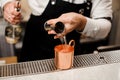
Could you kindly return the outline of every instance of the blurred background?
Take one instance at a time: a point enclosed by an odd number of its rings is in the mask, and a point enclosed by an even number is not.
[[[19,56],[22,44],[21,41],[22,43],[22,38],[20,42],[14,45],[10,44],[7,43],[5,39],[5,28],[8,24],[8,23],[4,21],[1,11],[1,8],[0,11],[0,58],[3,57],[7,57],[14,56],[18,55]],[[106,45],[120,45],[120,35],[119,37],[120,33],[120,0],[113,0],[112,4],[113,6],[113,13],[112,28],[110,34],[109,41],[108,39],[108,44]],[[26,23],[29,18],[31,11],[28,5],[27,0],[21,0],[22,7],[23,19],[23,20],[20,25],[23,27],[21,28],[25,29]],[[24,31],[23,29],[23,33],[22,35],[24,36]]]

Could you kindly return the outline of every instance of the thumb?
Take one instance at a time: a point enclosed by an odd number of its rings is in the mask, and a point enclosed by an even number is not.
[[[47,21],[47,24],[49,24],[53,26],[55,26],[55,24],[60,20],[56,18],[57,19],[51,19]]]

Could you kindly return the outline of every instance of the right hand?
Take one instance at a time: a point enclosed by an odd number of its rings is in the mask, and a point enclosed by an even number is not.
[[[14,2],[9,2],[5,4],[4,8],[3,13],[5,20],[6,20],[10,23],[12,24],[16,24],[20,23],[21,19],[22,19],[21,12],[22,11],[18,11],[14,10],[17,8],[21,8],[21,5],[17,3],[19,2],[17,1],[12,1]]]
[[[57,18],[48,20],[47,23],[51,25],[51,26],[55,26],[56,23],[60,21],[61,22],[63,23],[65,27],[65,31],[62,31],[64,32],[60,35],[55,35],[54,37],[55,39],[58,38],[62,37],[67,34],[73,31],[74,30],[83,30],[85,26],[87,21],[86,17],[78,13],[72,12],[68,12],[70,13],[65,13],[60,16]],[[56,34],[54,30],[50,30],[49,32],[48,30],[48,34]]]

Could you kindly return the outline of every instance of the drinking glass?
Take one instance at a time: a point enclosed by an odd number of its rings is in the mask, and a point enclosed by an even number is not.
[[[75,42],[76,41],[72,40],[68,43],[70,44],[62,44],[55,46],[54,51],[55,51],[55,55],[54,62],[57,69],[68,69],[72,68],[73,64],[74,54],[74,50]]]

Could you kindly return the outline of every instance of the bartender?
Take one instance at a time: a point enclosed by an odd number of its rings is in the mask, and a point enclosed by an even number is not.
[[[54,49],[55,45],[61,44],[61,42],[57,35],[53,35],[54,32],[50,31],[49,32],[45,31],[44,27],[44,23],[46,22],[54,26],[56,23],[60,21],[61,22],[65,25],[65,31],[64,35],[66,35],[67,41],[68,42],[72,39],[76,40],[75,41],[75,55],[79,55],[82,51],[81,49],[80,38],[81,34],[82,36],[91,38],[96,39],[102,39],[106,38],[106,37],[110,31],[111,27],[111,23],[110,21],[112,17],[112,1],[110,0],[41,0],[28,0],[29,5],[32,11],[30,18],[25,29],[25,33],[23,43],[22,50],[20,56],[20,61],[27,61],[38,60],[42,59],[53,58],[54,56]],[[0,2],[3,9],[3,14],[5,19],[12,24],[16,24],[20,22],[21,20],[21,12],[16,12],[15,9],[17,1],[13,0],[1,0]]]

